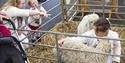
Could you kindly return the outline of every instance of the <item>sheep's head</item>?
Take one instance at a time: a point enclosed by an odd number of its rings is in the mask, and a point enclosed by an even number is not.
[[[96,47],[96,49],[98,49],[104,52],[108,52],[106,53],[111,52],[111,49],[113,42],[112,40],[100,39]]]
[[[98,15],[93,13],[94,14],[89,14],[84,16],[82,20],[79,24],[78,27],[78,31],[81,31],[80,34],[92,29],[93,27],[93,23],[99,19],[99,16]],[[82,31],[81,29],[82,27]]]
[[[93,23],[99,19],[99,16],[96,14],[88,14],[87,16],[89,24],[88,24],[90,29],[92,29]]]

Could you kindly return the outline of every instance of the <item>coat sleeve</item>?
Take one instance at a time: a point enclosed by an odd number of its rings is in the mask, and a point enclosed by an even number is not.
[[[40,9],[41,11],[45,13],[47,13],[47,12],[43,6],[41,4]]]
[[[8,8],[2,11],[13,17],[16,16],[29,16],[30,10],[28,9],[20,9],[15,7],[12,7]]]
[[[88,43],[90,38],[84,37],[72,37],[71,39],[75,42],[81,42],[85,44],[87,44]],[[83,33],[82,36],[90,36],[90,31]]]
[[[114,54],[119,55],[121,55],[121,46],[120,41],[114,41],[113,44],[114,48],[113,46],[114,50]],[[117,56],[113,56],[113,59],[111,60],[115,61],[120,62],[120,57]],[[116,33],[114,35],[113,33],[113,37],[116,39],[119,39],[118,34]]]

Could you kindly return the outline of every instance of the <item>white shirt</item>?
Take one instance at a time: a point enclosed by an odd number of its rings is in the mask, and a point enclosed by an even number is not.
[[[42,24],[42,20],[41,16],[37,15],[33,15],[35,16],[29,16],[28,21],[29,24],[34,26],[38,26]],[[30,10],[40,11],[46,13],[47,13],[45,9],[44,10],[43,6],[40,6],[38,10],[38,8],[35,8],[35,9],[31,7]],[[38,24],[37,22],[38,20]]]
[[[10,7],[2,9],[2,11],[8,14],[9,16],[13,17],[17,16],[15,17],[20,16],[29,16],[29,13],[32,12],[28,9],[20,9],[16,7],[12,6],[10,6]]]
[[[73,41],[86,43],[87,45],[92,47],[96,44],[98,44],[95,42],[99,42],[97,40],[97,38],[92,38],[78,37],[73,37],[71,38]],[[113,44],[114,49],[115,47],[115,53],[113,54],[120,55],[121,55],[121,46],[120,41],[115,41],[114,39]],[[119,39],[117,32],[116,32],[109,30],[108,35],[105,37],[108,38]],[[98,37],[95,35],[95,33],[94,29],[91,30],[82,34],[84,36]],[[114,57],[111,59],[110,57],[110,61],[109,59],[107,63],[112,63],[110,62],[115,61],[120,62],[120,57]]]
[[[15,18],[17,18],[17,16],[21,16],[21,17],[25,16],[29,16],[31,11],[30,9],[20,9],[16,7],[12,6],[8,7],[6,7],[1,10],[10,16],[13,17],[14,17],[15,20],[14,22],[17,29],[18,27],[18,22]],[[22,26],[26,25],[25,24],[24,18],[23,20],[22,24],[23,22]],[[12,28],[11,25],[6,25],[8,26]]]

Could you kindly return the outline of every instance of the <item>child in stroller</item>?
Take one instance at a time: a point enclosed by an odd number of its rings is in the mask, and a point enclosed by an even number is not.
[[[5,27],[2,23],[0,23],[0,58],[0,63],[28,63],[26,54],[25,53],[25,52],[22,47],[20,43],[16,38],[11,36],[11,33],[9,29]],[[11,25],[12,23],[14,30],[15,28],[14,24],[11,20],[7,19],[4,18],[3,20],[11,22]],[[3,21],[0,21],[1,22]]]

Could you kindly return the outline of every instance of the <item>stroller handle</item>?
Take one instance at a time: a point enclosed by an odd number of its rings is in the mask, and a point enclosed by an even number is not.
[[[10,22],[14,30],[16,30],[15,24],[14,23],[11,19],[3,18],[4,21],[6,21]]]

